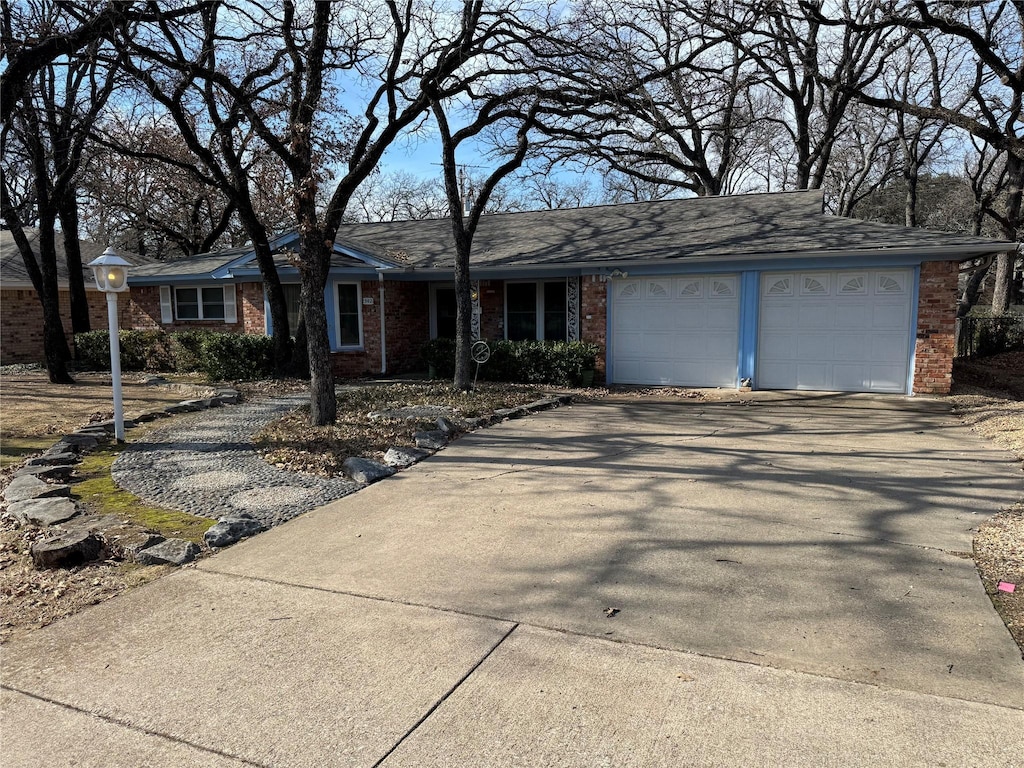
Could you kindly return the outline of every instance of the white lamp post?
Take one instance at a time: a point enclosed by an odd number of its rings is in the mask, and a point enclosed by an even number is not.
[[[87,265],[93,269],[95,281],[98,289],[106,294],[108,314],[108,330],[110,343],[111,365],[114,409],[115,438],[122,443],[125,438],[121,383],[120,356],[117,309],[117,294],[128,290],[127,276],[130,263],[119,256],[109,246],[103,254]]]

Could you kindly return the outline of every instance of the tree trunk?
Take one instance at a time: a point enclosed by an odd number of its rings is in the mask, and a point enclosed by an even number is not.
[[[60,315],[59,294],[56,271],[56,256],[54,228],[55,217],[51,215],[40,215],[39,256],[41,279],[39,294],[43,315],[43,333],[44,355],[50,383],[73,385],[74,381],[67,370],[67,362],[71,356]]]
[[[904,176],[906,186],[905,203],[905,225],[908,227],[917,227],[918,193],[918,172],[916,166],[912,165],[905,171]]]
[[[326,426],[334,423],[337,416],[337,404],[333,371],[331,365],[328,322],[324,292],[326,286],[330,252],[320,230],[316,226],[315,209],[310,199],[308,206],[300,204],[299,216],[301,265],[300,305],[306,332],[307,350],[310,374],[310,426]]]
[[[454,385],[457,390],[467,392],[472,389],[471,372],[472,362],[471,358],[472,336],[472,308],[471,285],[469,270],[469,259],[471,247],[471,241],[464,232],[456,232],[455,287],[457,316],[456,321],[456,352]]]
[[[77,205],[73,195],[66,195],[61,202],[58,213],[63,233],[64,249],[69,281],[72,334],[84,333],[91,330],[91,326],[78,231],[79,226]]]
[[[274,375],[279,379],[290,374],[294,346],[290,343],[293,330],[289,325],[287,306],[280,279],[273,257],[266,228],[256,215],[246,185],[247,181],[240,165],[235,164],[231,169],[236,188],[243,192],[234,192],[232,199],[244,228],[252,241],[268,304],[273,332]],[[237,159],[226,151],[224,155],[232,164]]]
[[[957,316],[959,318],[965,317],[977,303],[980,293],[983,281],[989,270],[989,266],[983,266],[977,268],[968,275],[965,285],[964,290],[958,303]]]
[[[1009,151],[1006,162],[1007,182],[1007,194],[1006,211],[1002,229],[1006,240],[1017,241],[1021,227],[1022,207],[1022,197],[1024,193],[1024,160]],[[1015,252],[999,254],[996,260],[996,273],[993,293],[992,314],[998,316],[1004,314],[1008,311],[1011,301]]]

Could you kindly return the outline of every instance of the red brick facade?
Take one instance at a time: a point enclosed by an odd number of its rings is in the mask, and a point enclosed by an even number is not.
[[[481,338],[487,340],[499,340],[505,338],[504,321],[505,280],[480,280],[481,327],[480,328]]]
[[[608,284],[595,275],[586,275],[580,278],[580,295],[581,299],[580,318],[580,340],[597,344],[600,349],[595,368],[595,383],[604,382],[606,373],[607,295]]]
[[[5,289],[0,292],[0,364],[32,363],[43,362],[43,318],[41,304],[34,289]],[[107,330],[107,312],[105,295],[95,290],[86,290],[90,313],[90,325],[93,330]],[[73,348],[70,311],[70,291],[59,290],[60,313],[69,346]],[[127,301],[122,293],[119,304],[119,320],[123,325],[128,319]]]
[[[405,373],[426,367],[420,359],[421,346],[429,339],[429,294],[428,283],[388,281],[384,283],[385,290],[384,307],[386,327],[385,340],[387,361],[386,374]],[[380,284],[376,281],[361,281],[360,286],[361,298],[363,347],[358,350],[348,350],[332,353],[332,369],[338,377],[380,376],[382,370],[380,342]]]
[[[913,392],[919,394],[949,394],[952,383],[952,366],[955,353],[955,311],[957,304],[957,295],[959,262],[926,262],[921,265],[920,275]]]

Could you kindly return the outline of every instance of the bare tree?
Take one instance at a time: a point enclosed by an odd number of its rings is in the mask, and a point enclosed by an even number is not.
[[[102,110],[114,86],[113,71],[97,63],[98,42],[90,49],[31,68],[27,77],[5,81],[14,104],[0,132],[0,151],[5,159],[0,171],[0,214],[11,231],[43,309],[44,352],[49,378],[55,383],[72,383],[66,364],[70,356],[59,309],[55,231],[58,220],[62,222],[72,304],[72,322],[74,331],[88,330],[89,323],[77,230],[76,201],[77,179],[90,127]],[[25,40],[37,35],[39,30],[58,30],[65,27],[59,4],[43,3],[24,14],[16,13],[5,3],[3,9],[4,41]],[[35,217],[39,228],[38,254],[22,232],[24,223],[14,198],[14,186],[7,158],[19,158],[23,168],[27,168],[34,188]],[[17,49],[5,48],[5,53],[12,57]]]
[[[1021,44],[1021,30],[1024,23],[1024,3],[1003,1],[963,3],[950,0],[899,0],[884,2],[863,3],[869,12],[852,17],[849,13],[827,17],[819,7],[818,13],[822,23],[865,31],[900,28],[925,35],[933,47],[961,50],[966,54],[957,72],[960,88],[943,87],[943,73],[935,59],[930,64],[929,73],[933,87],[923,92],[889,93],[873,87],[871,82],[840,84],[840,90],[868,104],[925,120],[941,121],[971,134],[1005,156],[1006,200],[1002,212],[989,211],[999,223],[1005,240],[1019,240],[1022,227],[1024,188],[1024,55]],[[1003,314],[1010,304],[1015,253],[1003,253],[997,258],[993,313]]]
[[[358,221],[372,222],[406,220],[434,219],[446,216],[448,212],[444,191],[436,178],[422,178],[406,171],[374,173],[354,192],[345,221]]]
[[[748,53],[728,41],[729,33],[709,23],[717,18],[708,4],[667,0],[597,1],[580,5],[571,24],[584,37],[575,47],[575,54],[565,58],[560,75],[571,87],[575,103],[545,149],[557,159],[594,164],[620,177],[629,176],[649,184],[670,186],[699,195],[727,194],[747,188],[747,170],[766,145],[763,91],[756,88],[761,76]]]
[[[124,120],[111,115],[96,132],[108,137],[115,137],[120,150],[108,146],[96,147],[84,163],[80,185],[80,206],[84,230],[90,239],[119,246],[139,254],[165,259],[207,252],[230,237],[230,228],[236,205],[215,186],[204,182],[193,170],[195,160],[175,127],[150,120]],[[170,158],[174,163],[159,161],[160,156]]]

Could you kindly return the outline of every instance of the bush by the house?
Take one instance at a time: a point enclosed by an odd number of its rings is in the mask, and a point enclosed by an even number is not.
[[[161,330],[123,330],[119,332],[122,371],[154,371],[201,372],[211,381],[232,380],[248,380],[269,377],[273,372],[273,338],[264,336],[198,331],[191,331],[169,334]],[[105,330],[76,334],[75,341],[78,362],[82,367],[97,370],[110,370],[110,352],[108,334]]]
[[[201,369],[210,380],[251,380],[269,377],[273,372],[273,339],[269,336],[225,333],[209,333],[201,342]]]
[[[521,341],[487,341],[491,351],[490,359],[479,367],[479,379],[484,380],[532,384],[548,384],[562,386],[577,386],[582,382],[584,371],[593,371],[599,350],[596,344],[583,342]],[[431,367],[437,379],[454,377],[455,359],[455,342],[450,339],[436,339],[427,343],[422,350],[422,357]]]
[[[119,331],[119,337],[121,368],[126,371],[159,370],[167,370],[172,367],[172,353],[168,335],[160,330],[136,330],[126,329]],[[108,331],[90,331],[75,335],[76,359],[82,367],[97,370],[110,370],[110,349]]]

